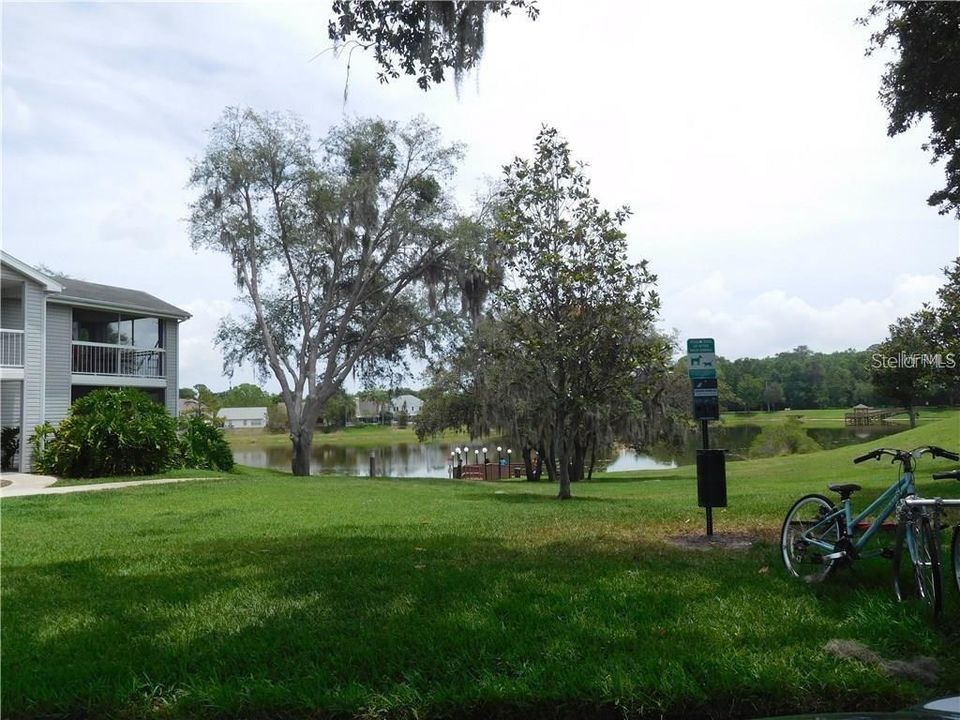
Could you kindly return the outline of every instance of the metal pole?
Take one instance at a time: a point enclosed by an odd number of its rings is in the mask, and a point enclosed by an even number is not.
[[[369,458],[369,477],[375,477],[375,456],[374,452],[371,452]]]
[[[703,418],[701,421],[702,444],[704,450],[709,449],[709,435],[708,433],[709,421]],[[705,508],[706,518],[706,533],[707,537],[713,537],[713,528],[712,507],[708,506]]]

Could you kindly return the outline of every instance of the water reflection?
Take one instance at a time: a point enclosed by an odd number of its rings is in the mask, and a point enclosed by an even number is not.
[[[442,478],[449,477],[450,452],[455,446],[449,443],[411,444],[390,445],[371,449],[336,445],[315,445],[312,450],[311,472],[315,474],[365,476],[369,474],[370,457],[373,452],[377,476],[391,477],[419,477]],[[597,461],[595,471],[625,471],[670,468],[695,462],[696,452],[700,442],[698,435],[692,434],[685,448],[655,447],[640,454],[630,449],[613,449]],[[901,426],[814,429],[807,431],[825,449],[857,443],[899,431]],[[750,445],[761,430],[757,425],[710,429],[711,446],[727,449],[730,461],[748,457]],[[236,462],[244,465],[289,471],[292,455],[290,447],[240,448],[233,452]],[[496,463],[496,455],[489,458]]]

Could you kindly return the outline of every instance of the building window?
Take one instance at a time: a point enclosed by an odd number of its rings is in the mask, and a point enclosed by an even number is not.
[[[164,320],[156,317],[145,317],[80,308],[73,308],[72,337],[74,341],[99,343],[128,346],[145,349],[164,348]]]

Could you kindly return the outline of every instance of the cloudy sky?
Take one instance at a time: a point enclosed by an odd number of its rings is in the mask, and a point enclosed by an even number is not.
[[[714,336],[720,353],[728,357],[767,355],[802,344],[824,351],[866,346],[883,338],[888,324],[932,298],[943,277],[940,269],[960,253],[958,223],[929,209],[924,199],[943,184],[942,172],[921,149],[925,125],[891,140],[876,94],[884,58],[863,56],[869,30],[854,24],[869,2],[541,2],[541,19],[492,20],[482,68],[456,93],[451,83],[424,93],[407,77],[381,87],[372,61],[355,53],[345,105],[346,61],[324,54],[329,1],[289,4],[2,4],[2,228],[4,249],[30,264],[42,264],[85,280],[143,289],[188,310],[194,317],[182,326],[181,385],[227,386],[212,338],[219,317],[230,311],[235,292],[226,258],[190,250],[186,224],[190,158],[201,155],[209,127],[227,105],[299,112],[319,136],[346,116],[376,115],[401,120],[422,112],[470,150],[458,178],[457,193],[466,202],[485,176],[495,176],[515,155],[528,155],[541,123],[556,125],[589,168],[597,195],[610,206],[626,203],[635,211],[628,227],[632,255],[650,260],[663,298],[662,325],[685,336]],[[243,369],[233,382],[252,379]]]

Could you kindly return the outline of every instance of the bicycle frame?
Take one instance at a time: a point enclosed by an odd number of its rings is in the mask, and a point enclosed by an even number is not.
[[[854,549],[860,557],[872,557],[880,555],[881,551],[859,555],[861,551],[880,529],[882,525],[896,509],[900,500],[916,493],[912,471],[904,471],[895,483],[889,487],[860,513],[853,517],[851,500],[847,497],[838,508],[804,533],[807,544],[826,550],[829,554],[825,555],[824,559],[836,559],[844,556],[844,552],[835,552],[834,543],[825,542],[812,535],[818,529],[828,529],[842,517],[842,537],[852,538],[851,543]],[[863,533],[857,536],[856,526],[880,508],[883,508]]]

